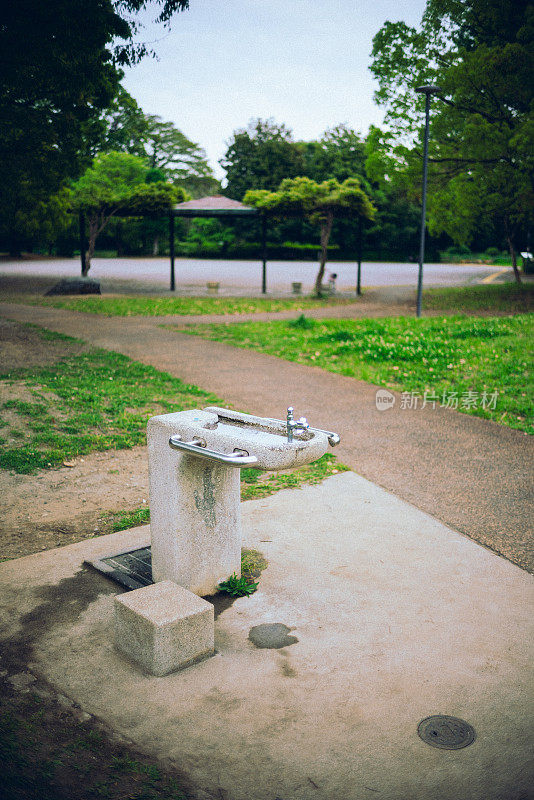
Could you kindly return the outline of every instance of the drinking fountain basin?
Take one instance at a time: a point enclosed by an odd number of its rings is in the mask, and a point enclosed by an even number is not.
[[[202,410],[192,410],[152,417],[148,423],[148,440],[153,581],[171,580],[199,595],[208,595],[217,591],[218,584],[234,573],[240,575],[241,537],[239,468],[250,467],[265,470],[283,470],[315,461],[340,440],[338,434],[310,427],[305,419],[294,420],[292,407],[288,409],[286,420],[264,418],[217,407],[208,407]]]
[[[168,438],[171,447],[201,458],[217,461],[217,459],[202,452],[204,450],[230,456],[224,463],[235,467],[250,466],[265,470],[282,470],[306,464],[318,459],[327,451],[329,443],[327,433],[310,429],[302,431],[297,437],[288,443],[286,423],[281,420],[272,420],[216,407],[208,407],[202,411],[182,412],[178,415],[168,415],[170,428],[176,426],[177,431]],[[201,444],[184,447],[188,438],[193,441],[198,438]]]

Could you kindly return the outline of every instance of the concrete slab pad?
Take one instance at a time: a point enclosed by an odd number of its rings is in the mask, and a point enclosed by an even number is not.
[[[0,564],[4,648],[14,672],[22,672],[26,658],[63,693],[159,758],[173,758],[200,789],[229,800],[333,800],[355,800],[375,796],[395,800],[526,800],[533,797],[532,732],[532,646],[534,583],[531,575],[351,472],[313,486],[242,504],[245,545],[263,551],[269,563],[255,595],[237,600],[216,618],[216,657],[164,678],[143,675],[114,649],[110,635],[114,595],[121,591],[101,576],[82,569],[82,560],[148,543],[146,527]],[[417,737],[418,722],[435,713],[463,718],[476,728],[476,741],[464,750],[448,751],[429,747]]]

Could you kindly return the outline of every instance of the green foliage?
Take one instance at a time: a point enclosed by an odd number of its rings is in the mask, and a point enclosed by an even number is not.
[[[148,125],[146,116],[134,98],[125,90],[123,86],[119,84],[117,94],[102,114],[99,119],[94,121],[95,129],[92,136],[93,156],[100,152],[124,152],[144,158],[146,157],[145,144]]]
[[[235,131],[224,156],[219,162],[226,172],[227,184],[225,192],[229,197],[240,200],[248,189],[275,189],[284,178],[296,176],[303,173],[303,160],[301,151],[294,141],[291,130],[284,125],[275,123],[273,119],[263,120],[259,118],[250,121],[248,128]]]
[[[374,214],[373,206],[363,191],[357,178],[348,178],[342,184],[333,178],[319,183],[307,177],[285,178],[276,191],[258,190],[251,189],[245,194],[244,202],[266,212],[281,216],[291,214],[308,216],[312,222],[322,222],[329,213],[354,215],[359,214],[371,219]]]
[[[143,183],[147,172],[147,168],[142,158],[128,153],[111,152],[101,154],[96,157],[93,163],[79,179],[74,184],[72,190],[72,201],[74,209],[90,212],[98,212],[102,209],[117,209],[127,204],[135,190],[139,185]]]
[[[258,584],[259,583],[249,582],[245,576],[238,578],[236,573],[234,572],[227,580],[219,584],[219,590],[236,597],[247,596],[253,593],[257,590]]]
[[[417,141],[415,149],[399,147],[398,152],[405,162],[408,174],[420,175],[424,97],[414,91],[417,86],[432,83],[442,87],[442,99],[433,100],[430,157],[429,227],[432,233],[446,232],[458,243],[467,244],[478,234],[507,240],[514,267],[518,243],[532,222],[534,199],[532,180],[534,141],[534,17],[530,0],[428,0],[420,29],[412,28],[402,23],[386,23],[374,39],[372,70],[380,85],[376,98],[387,110],[386,122],[398,139]]]
[[[170,122],[164,122],[159,116],[147,116],[147,133],[145,139],[145,153],[152,169],[161,169],[168,178],[177,181],[185,179],[192,175],[203,178],[213,177],[211,170],[207,163],[205,151],[190,140]]]
[[[0,84],[0,234],[14,253],[19,249],[28,237],[25,220],[35,214],[36,207],[60,189],[64,179],[78,171],[83,147],[83,126],[93,113],[110,102],[118,82],[117,72],[109,62],[107,47],[112,38],[127,33],[121,20],[114,12],[110,3],[93,0],[54,0],[46,4],[33,0],[21,0],[3,9],[0,42],[2,65]]]
[[[366,249],[396,257],[403,260],[408,256],[414,257],[418,250],[420,231],[419,178],[417,174],[417,192],[414,192],[413,177],[407,170],[405,162],[393,148],[393,135],[372,125],[365,142],[365,169],[367,177],[371,184],[370,195],[377,211],[373,224],[366,226],[365,233]],[[432,255],[431,241],[427,246],[427,254]]]
[[[344,125],[340,124],[326,131],[318,141],[304,142],[298,142],[303,155],[304,167],[302,174],[318,182],[333,178],[341,182],[350,177],[365,178],[365,149],[364,142],[360,134]]]
[[[93,134],[94,141],[93,154],[119,152],[139,156],[147,168],[143,183],[157,187],[149,191],[139,192],[136,201],[127,205],[122,213],[156,213],[169,206],[165,201],[165,190],[169,194],[171,203],[186,199],[188,195],[197,196],[220,191],[220,183],[216,181],[206,160],[206,154],[198,145],[190,140],[170,122],[165,122],[159,117],[145,114],[134,99],[120,85],[118,93],[112,104],[95,123]],[[118,255],[139,253],[159,255],[160,243],[167,240],[168,224],[162,219],[129,220],[127,224],[113,222],[108,230],[108,238],[117,245]],[[174,196],[172,186],[177,188]]]
[[[187,328],[187,332],[267,353],[299,363],[310,364],[335,372],[401,391],[416,392],[423,398],[425,391],[433,391],[441,399],[446,392],[457,392],[460,400],[463,392],[475,391],[479,394],[498,392],[496,409],[477,407],[463,408],[459,402],[459,411],[477,415],[524,431],[533,431],[531,399],[534,394],[531,341],[534,331],[534,318],[530,315],[518,315],[513,317],[485,318],[456,316],[418,319],[404,318],[345,320],[324,320],[309,329],[295,327],[281,321],[265,323],[250,322],[230,325],[209,325]]]
[[[215,183],[211,169],[207,163],[205,151],[197,144],[188,139],[172,122],[166,122],[158,116],[145,114],[134,98],[120,85],[117,95],[98,122],[100,131],[95,152],[119,151],[141,156],[153,171],[159,172],[159,181],[168,179],[181,184],[189,179],[210,180]]]
[[[97,213],[114,214],[157,213],[167,210],[178,200],[186,199],[185,193],[171,184],[161,181],[145,183],[148,171],[143,158],[127,153],[111,152],[100,154],[95,160],[92,165],[72,187],[72,203],[74,208],[85,211],[91,214]]]
[[[349,468],[339,463],[333,454],[327,453],[315,462],[295,469],[271,474],[252,469],[241,470],[241,501],[264,498],[280,490],[300,488],[305,485],[314,485],[321,482],[327,478],[348,470]]]
[[[530,285],[519,285],[511,283],[492,284],[463,287],[453,287],[430,289],[424,292],[423,307],[429,310],[456,312],[460,310],[466,313],[481,313],[485,314],[500,313],[524,313],[534,311],[534,287]]]
[[[114,215],[126,214],[161,213],[171,208],[178,199],[183,200],[187,198],[184,190],[165,182],[160,181],[145,183],[149,168],[141,157],[122,152],[103,153],[96,157],[93,163],[72,187],[72,202],[74,208],[83,211],[87,214],[89,225],[89,234],[84,275],[88,272],[98,237]]]
[[[242,198],[246,190],[277,190],[283,178],[305,177],[319,184],[334,178],[341,184],[348,178],[356,178],[377,209],[374,224],[365,226],[366,249],[381,258],[404,258],[417,252],[420,209],[416,197],[411,197],[411,183],[405,174],[404,161],[393,156],[387,136],[374,127],[364,141],[358,133],[342,124],[326,131],[318,140],[294,142],[290,132],[285,126],[259,120],[249,126],[248,130],[237,131],[229,151],[231,158],[220,162],[228,171],[228,188],[224,192],[238,199]],[[285,240],[308,244],[316,235],[316,224],[301,215],[272,217],[269,226],[270,247],[280,253],[276,258],[287,258],[288,254],[277,249]],[[345,255],[354,258],[360,251],[360,223],[351,215],[334,218],[332,229],[332,237]],[[258,241],[258,231],[252,226],[239,223],[235,227],[237,243]],[[231,247],[234,257],[246,257],[245,251]],[[256,256],[259,249],[250,254]]]
[[[188,228],[187,232],[186,241],[187,245],[191,244],[201,246],[205,248],[212,248],[217,255],[224,255],[229,245],[235,243],[235,232],[232,226],[226,225],[217,219],[203,218],[192,219],[187,221]]]
[[[121,206],[117,214],[123,213],[134,214],[159,214],[170,209],[174,204],[187,198],[185,192],[172,184],[162,181],[139,184],[132,193]]]
[[[150,523],[150,510],[147,506],[128,511],[111,512],[105,515],[104,520],[111,524],[111,531],[116,532]]]
[[[34,218],[40,205],[57,193],[68,180],[77,176],[87,164],[101,131],[99,116],[116,94],[120,77],[118,66],[134,62],[149,51],[146,45],[133,44],[133,34],[139,27],[134,14],[148,5],[147,0],[51,0],[45,4],[37,0],[18,0],[3,7],[0,41],[2,64],[0,79],[0,239],[14,255],[31,242],[35,234]],[[156,0],[161,10],[159,21],[166,22],[174,12],[188,7],[188,0]]]
[[[319,270],[315,282],[315,293],[321,297],[322,284],[327,256],[329,240],[335,216],[340,217],[353,217],[360,216],[371,220],[375,214],[375,209],[370,200],[363,190],[357,177],[348,178],[341,183],[333,178],[319,183],[307,177],[284,178],[275,192],[262,189],[251,189],[245,194],[244,202],[257,208],[265,213],[280,217],[291,215],[306,217],[313,225],[319,225],[321,250]]]
[[[315,320],[308,318],[303,314],[302,314],[294,320],[289,321],[289,325],[294,328],[301,329],[309,329],[315,326],[316,322]]]

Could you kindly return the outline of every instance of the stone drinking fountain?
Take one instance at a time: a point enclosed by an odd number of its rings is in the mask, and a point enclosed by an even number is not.
[[[148,423],[148,442],[151,527],[152,585],[118,596],[115,603],[115,637],[118,648],[153,674],[163,675],[213,653],[213,606],[200,598],[217,592],[219,584],[234,573],[241,575],[240,469],[253,467],[260,470],[278,471],[311,463],[324,455],[328,448],[339,443],[338,434],[311,427],[305,418],[294,419],[292,406],[288,408],[285,420],[258,417],[218,407],[208,407],[202,410],[192,410],[152,417]]]

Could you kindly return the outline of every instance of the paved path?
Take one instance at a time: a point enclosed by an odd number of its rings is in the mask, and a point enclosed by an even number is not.
[[[150,542],[149,526],[95,538],[0,564],[0,597],[2,669],[11,687],[39,678],[30,688],[38,691],[43,677],[60,693],[63,713],[69,700],[156,759],[171,760],[187,779],[188,796],[204,800],[471,800],[532,800],[532,649],[534,582],[529,574],[353,473],[344,473],[312,486],[241,504],[244,544],[265,554],[268,565],[253,596],[215,602],[215,656],[162,679],[144,674],[112,646],[113,602],[120,587],[93,571],[83,570],[83,561],[144,547]],[[419,721],[438,713],[461,717],[476,729],[475,743],[459,751],[443,751],[422,742],[416,733]],[[145,626],[132,627],[143,642]]]
[[[109,318],[48,308],[0,304],[0,314],[9,318],[34,323],[65,334],[80,337],[99,347],[115,350],[209,390],[240,409],[272,417],[283,417],[288,404],[294,405],[298,416],[305,414],[312,425],[337,430],[343,438],[337,451],[339,458],[357,472],[530,571],[534,571],[534,555],[531,548],[532,494],[532,440],[523,433],[474,417],[443,409],[401,410],[398,401],[392,410],[378,412],[375,403],[376,387],[357,380],[250,351],[160,328],[161,318]]]

